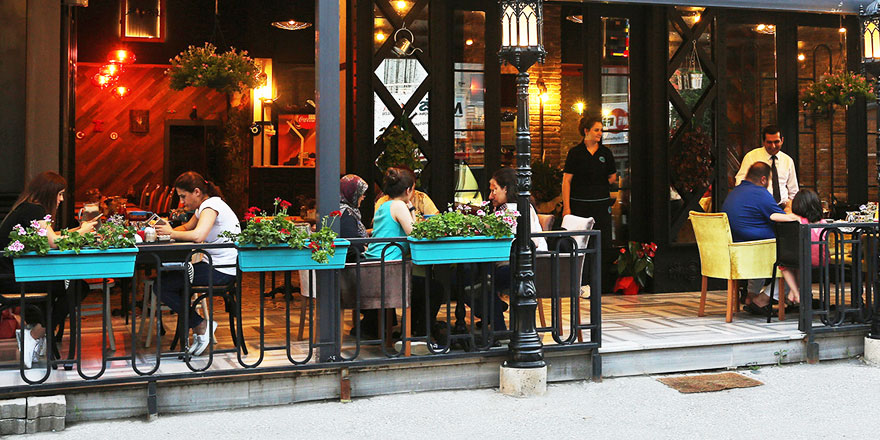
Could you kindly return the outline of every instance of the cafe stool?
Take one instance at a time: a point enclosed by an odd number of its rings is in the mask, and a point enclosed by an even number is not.
[[[146,336],[144,348],[149,348],[151,344],[154,332],[150,330],[154,328],[155,322],[157,318],[157,307],[160,311],[170,311],[170,307],[163,305],[159,306],[158,296],[154,291],[155,279],[148,278],[143,281],[144,289],[142,311],[140,322],[137,332],[138,340],[141,336],[141,332],[147,327]],[[148,327],[144,326],[146,317],[150,317]],[[158,319],[162,319],[160,314]]]
[[[230,335],[235,346],[241,348],[243,354],[248,355],[247,347],[244,341],[244,337],[242,328],[237,328],[236,321],[240,313],[240,307],[236,299],[238,280],[236,279],[225,285],[214,286],[213,298],[221,297],[224,301],[226,314],[228,314]],[[198,305],[202,308],[205,319],[210,319],[207,306],[208,295],[211,288],[205,285],[203,286],[190,286],[190,293],[196,295],[192,302],[193,305]],[[183,317],[178,314],[178,319],[175,334],[170,347],[173,350],[179,342],[183,346],[183,338],[185,338],[187,333],[187,329],[182,329],[183,323]]]
[[[99,290],[103,292],[103,299],[101,304],[84,304],[80,306],[81,310],[81,316],[93,316],[102,315],[104,320],[106,329],[108,333],[109,347],[111,352],[116,352],[116,347],[115,336],[112,321],[110,302],[110,291],[116,284],[114,279],[108,278],[105,285],[102,279],[88,279],[84,280],[88,285],[89,291]]]

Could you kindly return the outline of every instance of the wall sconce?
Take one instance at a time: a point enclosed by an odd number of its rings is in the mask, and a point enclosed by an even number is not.
[[[395,32],[393,37],[394,41],[394,45],[391,50],[399,57],[412,56],[415,52],[423,50],[413,46],[414,34],[404,26]],[[406,34],[401,35],[402,31]],[[410,36],[407,38],[406,33]]]
[[[124,86],[119,86],[114,88],[113,88],[111,92],[116,98],[122,99],[126,97],[130,94],[130,89]]]
[[[585,103],[582,101],[577,101],[572,107],[573,110],[580,115],[583,115],[583,113],[585,109]]]

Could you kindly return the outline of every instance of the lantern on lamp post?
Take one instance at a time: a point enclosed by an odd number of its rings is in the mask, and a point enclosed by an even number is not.
[[[861,26],[862,54],[862,68],[864,73],[874,75],[874,92],[878,96],[875,109],[876,121],[875,133],[876,137],[876,159],[878,190],[880,190],[880,1],[874,0],[865,7],[860,7],[859,15]],[[870,333],[866,339],[865,350],[865,357],[870,361],[875,361],[880,358],[880,285],[875,284],[874,293],[874,308]],[[880,274],[876,274],[878,283],[880,283]]]
[[[516,151],[517,175],[517,206],[520,213],[517,226],[516,238],[514,283],[511,294],[512,318],[511,326],[513,332],[509,346],[509,358],[504,366],[517,369],[546,367],[543,357],[542,343],[535,327],[535,313],[537,305],[530,231],[531,147],[528,110],[529,106],[529,78],[528,69],[536,62],[543,62],[546,53],[543,46],[542,28],[543,22],[543,0],[500,0],[502,40],[499,55],[501,60],[515,67],[519,72],[516,79],[517,113]]]

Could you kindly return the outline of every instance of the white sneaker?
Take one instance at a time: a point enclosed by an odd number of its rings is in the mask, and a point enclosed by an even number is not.
[[[213,336],[219,324],[215,321],[211,321],[210,327],[210,333],[206,331],[203,335],[193,334],[194,343],[191,349],[191,354],[194,356],[198,356],[202,354],[207,348],[210,344]]]

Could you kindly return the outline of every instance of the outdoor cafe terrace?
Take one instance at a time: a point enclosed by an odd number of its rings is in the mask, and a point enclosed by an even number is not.
[[[138,276],[130,280],[116,279],[90,285],[96,291],[76,306],[72,326],[47,349],[49,361],[42,359],[27,371],[19,361],[14,339],[0,343],[0,357],[6,364],[0,372],[0,390],[9,396],[67,390],[82,410],[81,419],[143,414],[155,401],[155,387],[179,383],[201,386],[232,381],[266,380],[274,375],[297,375],[297,381],[330,375],[333,379],[322,384],[297,382],[298,391],[264,390],[234,404],[238,406],[411,391],[413,380],[429,380],[415,388],[440,389],[497,385],[497,371],[484,366],[497,366],[507,357],[511,331],[493,331],[492,318],[476,318],[472,304],[492,315],[493,301],[488,301],[494,263],[483,263],[469,277],[462,274],[464,264],[426,266],[360,261],[338,270],[271,272],[241,272],[235,285],[191,288],[205,298],[200,311],[221,323],[214,343],[201,357],[188,356],[175,338],[178,315],[157,308],[162,324],[150,320],[151,298],[144,299],[144,281],[160,284],[162,273],[181,268],[159,264],[185,260],[209,248],[228,244],[139,244]],[[820,270],[801,270],[801,285],[813,285],[812,292],[802,288],[802,308],[780,320],[774,308],[773,318],[743,314],[725,291],[708,291],[703,316],[699,316],[700,292],[630,295],[599,295],[598,251],[578,245],[574,250],[537,252],[534,261],[538,308],[535,319],[548,366],[548,380],[554,381],[721,368],[848,357],[860,353],[862,338],[870,327],[878,286],[877,223],[800,226],[792,241],[780,243],[796,255],[810,255],[810,227],[825,228],[820,244],[829,258]],[[141,403],[110,410],[74,392],[109,392],[147,385],[153,399],[134,398]],[[437,325],[411,330],[413,291],[442,299]],[[382,307],[379,335],[366,335],[360,327],[359,311]],[[583,237],[598,239],[598,231],[560,231],[537,234],[564,243]],[[418,289],[407,281],[414,267],[424,269],[426,278],[445,281]],[[335,294],[313,301],[315,289],[306,286],[331,281]],[[348,378],[360,371],[367,373],[352,390]],[[509,328],[516,328],[512,308],[503,314]],[[573,282],[584,265],[585,287]],[[727,307],[736,307],[732,322],[725,322]],[[144,275],[159,270],[159,276],[152,280]],[[432,366],[448,375],[427,373]],[[818,300],[819,308],[812,308],[810,297]]]

